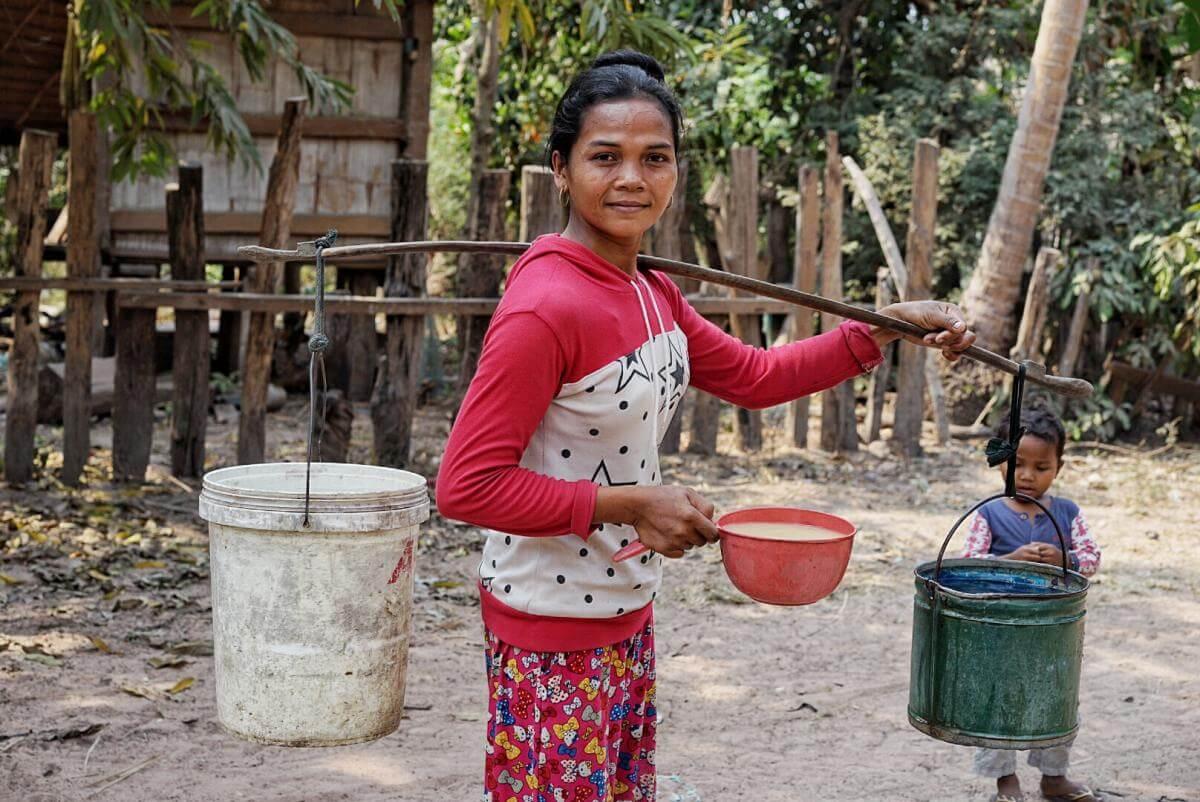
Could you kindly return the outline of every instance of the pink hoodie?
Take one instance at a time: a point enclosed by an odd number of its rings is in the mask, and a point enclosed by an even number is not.
[[[443,516],[488,528],[480,571],[484,623],[504,642],[535,651],[565,651],[592,648],[627,639],[647,623],[662,576],[662,556],[651,554],[614,565],[612,555],[637,536],[632,526],[592,523],[599,485],[661,485],[657,447],[689,384],[742,407],[763,408],[824,390],[876,366],[883,357],[865,325],[851,322],[808,340],[769,350],[751,348],[698,315],[671,280],[654,271],[639,271],[635,279],[582,245],[555,235],[541,236],[514,266],[484,342],[478,368],[452,430],[437,481],[437,504]]]

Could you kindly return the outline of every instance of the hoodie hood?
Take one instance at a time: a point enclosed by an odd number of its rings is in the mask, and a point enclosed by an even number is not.
[[[619,267],[601,257],[585,246],[558,234],[546,234],[535,239],[528,250],[520,257],[510,270],[507,282],[508,287],[519,277],[526,265],[538,258],[554,255],[559,257],[578,269],[591,279],[611,289],[629,291],[633,278]]]

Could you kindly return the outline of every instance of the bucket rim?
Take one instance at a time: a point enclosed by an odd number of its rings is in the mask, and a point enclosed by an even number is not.
[[[425,477],[410,471],[382,466],[327,462],[315,462],[311,465],[314,481],[321,473],[344,472],[349,468],[366,478],[403,479],[404,483],[399,487],[361,491],[343,489],[323,490],[314,482],[309,495],[313,499],[368,500],[379,497],[393,498],[411,496],[424,499],[427,483]],[[231,480],[253,477],[262,474],[283,472],[303,475],[307,465],[303,462],[272,462],[230,466],[210,471],[203,476],[202,493],[213,495],[235,493],[241,497],[282,501],[303,501],[305,494],[303,483],[296,490],[268,489],[249,487]]]
[[[913,571],[914,579],[920,584],[930,589],[935,588],[940,594],[966,600],[1002,600],[1033,601],[1070,599],[1085,595],[1090,587],[1090,580],[1079,572],[1068,569],[1068,577],[1082,583],[1077,589],[1034,594],[1008,593],[970,593],[946,587],[931,576],[922,576],[922,570],[936,570],[939,561],[931,560],[918,564]],[[1061,567],[1013,560],[973,558],[956,558],[941,561],[941,568],[976,565],[1004,565],[1055,577],[1062,577]]]

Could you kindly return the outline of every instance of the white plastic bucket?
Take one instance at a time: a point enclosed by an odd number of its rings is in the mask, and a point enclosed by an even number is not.
[[[312,464],[309,524],[304,526],[305,463],[274,463],[237,466],[207,473],[199,503],[200,516],[209,523],[216,690],[219,720],[231,733],[256,741],[289,746],[326,746],[361,742],[385,736],[396,729],[403,714],[408,645],[412,616],[412,566],[419,525],[429,518],[429,501],[423,476],[384,467],[327,463]]]

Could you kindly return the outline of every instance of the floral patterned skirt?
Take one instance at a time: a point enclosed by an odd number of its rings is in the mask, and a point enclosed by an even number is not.
[[[510,646],[486,630],[487,665],[490,693],[484,788],[484,802],[613,802],[631,800],[651,802],[656,796],[655,751],[656,717],[653,624],[634,636],[611,646],[571,652],[534,652]]]

